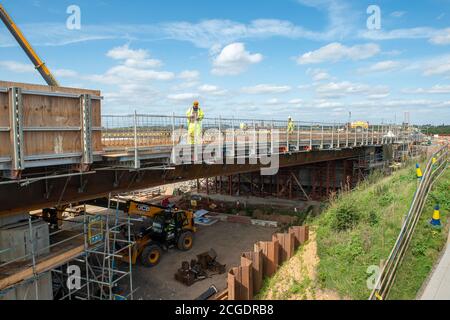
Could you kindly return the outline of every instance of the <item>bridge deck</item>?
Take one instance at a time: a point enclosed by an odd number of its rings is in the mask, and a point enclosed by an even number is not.
[[[184,180],[234,173],[256,171],[263,167],[260,163],[252,163],[264,155],[280,157],[280,166],[296,165],[329,160],[357,157],[367,148],[396,143],[407,143],[417,138],[409,128],[393,125],[371,125],[366,128],[352,128],[346,124],[295,121],[295,130],[287,133],[287,121],[244,119],[205,118],[202,122],[202,135],[196,142],[202,141],[202,146],[188,144],[187,120],[185,116],[131,115],[101,115],[101,92],[89,90],[62,88],[4,82],[0,82],[0,105],[4,105],[0,112],[0,214],[4,214],[37,209],[103,196],[108,193],[148,187]],[[195,163],[179,162],[180,155],[187,156],[190,152]],[[234,160],[224,165],[223,159]]]

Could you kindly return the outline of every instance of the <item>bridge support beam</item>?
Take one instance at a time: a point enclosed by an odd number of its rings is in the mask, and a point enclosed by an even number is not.
[[[82,179],[74,175],[78,173],[56,176],[44,176],[38,180],[28,181],[24,180],[20,181],[0,182],[0,215],[11,214],[60,206],[105,197],[110,193],[117,193],[126,192],[201,178],[211,178],[210,182],[216,180],[215,186],[216,191],[226,188],[226,180],[215,178],[220,176],[225,177],[241,174],[241,181],[245,182],[245,178],[255,181],[249,185],[256,193],[258,189],[264,195],[273,191],[259,181],[257,175],[245,176],[250,172],[256,172],[261,169],[261,165],[239,164],[214,165],[205,164],[183,165],[177,166],[171,170],[159,169],[149,170],[141,169],[137,170],[127,169],[122,167],[112,168],[106,164],[101,165],[97,164],[92,167],[90,172],[84,174],[90,179]],[[360,155],[365,154],[365,147],[339,150],[315,151],[281,155],[279,161],[280,169],[304,165],[309,165],[329,161],[356,158]],[[38,172],[26,171],[35,178]],[[242,182],[240,192],[244,192]],[[209,192],[215,188],[210,185]],[[296,184],[292,183],[293,192]],[[271,178],[267,177],[266,184]],[[233,180],[235,184],[238,180]]]

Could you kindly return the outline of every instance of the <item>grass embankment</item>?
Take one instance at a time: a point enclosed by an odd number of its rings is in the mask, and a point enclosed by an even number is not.
[[[404,218],[410,206],[417,184],[414,167],[403,169],[386,178],[374,175],[352,192],[341,195],[330,203],[329,207],[320,217],[310,219],[309,223],[317,233],[317,269],[314,277],[303,277],[300,282],[286,272],[280,279],[278,274],[266,283],[260,298],[317,298],[310,294],[301,294],[297,292],[333,292],[332,297],[344,297],[348,299],[367,299],[370,294],[367,284],[369,276],[368,267],[380,265],[383,259],[387,258],[397,238]],[[437,183],[429,199],[397,279],[396,284],[391,293],[390,299],[414,299],[422,284],[426,279],[446,242],[447,227],[441,230],[432,229],[428,224],[435,204],[440,202],[443,225],[447,225],[448,212],[450,208],[450,171],[448,170]],[[303,253],[301,249],[293,260],[303,259]],[[282,268],[292,270],[291,262]],[[280,283],[284,283],[284,288],[280,292]],[[279,292],[274,297],[274,292]]]
[[[405,256],[404,262],[400,267],[396,281],[390,295],[389,299],[414,299],[416,297],[440,256],[444,248],[448,238],[450,203],[450,171],[448,168],[446,172],[438,181],[428,199],[424,211],[418,224],[410,246]],[[430,226],[429,221],[433,213],[433,208],[436,204],[440,204],[441,208],[441,217],[444,228],[436,230]]]

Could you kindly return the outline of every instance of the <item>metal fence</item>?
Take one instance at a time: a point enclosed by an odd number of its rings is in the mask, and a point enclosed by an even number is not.
[[[277,131],[276,142],[280,147],[284,147],[286,151],[298,151],[308,149],[334,149],[409,141],[412,139],[412,133],[413,129],[391,124],[371,125],[366,128],[352,128],[349,124],[337,123],[305,122],[295,121],[293,130],[288,131],[288,122],[279,120],[269,120],[222,118],[205,118],[201,124],[202,129],[201,142],[203,144],[236,142],[238,138],[243,136],[249,138],[263,134],[267,134],[270,140],[275,139],[273,133]],[[187,131],[188,123],[185,116],[168,116],[136,114],[132,115],[102,115],[102,142],[106,150],[167,146],[190,144]]]
[[[436,181],[444,172],[448,168],[449,148],[447,144],[432,156],[428,162],[414,197],[410,208],[404,222],[397,240],[377,280],[376,288],[372,292],[370,296],[370,300],[384,300],[388,298],[391,289],[395,281],[398,269],[400,266],[411,241],[414,231],[422,213],[430,191]]]

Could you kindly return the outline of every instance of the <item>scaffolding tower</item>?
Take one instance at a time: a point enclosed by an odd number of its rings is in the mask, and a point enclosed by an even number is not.
[[[0,299],[8,299],[8,295],[19,286],[27,285],[27,292],[33,288],[32,298],[38,300],[49,297],[40,297],[39,280],[51,272],[52,299],[63,300],[132,300],[134,292],[132,277],[132,265],[131,260],[133,243],[130,230],[133,218],[119,211],[119,207],[111,208],[111,201],[113,197],[110,193],[107,211],[96,214],[89,213],[85,205],[79,210],[69,209],[65,211],[74,217],[62,218],[63,227],[49,234],[51,244],[47,247],[37,249],[33,228],[37,221],[43,221],[43,217],[29,215],[28,220],[29,234],[26,245],[31,249],[27,255],[5,262],[0,262]],[[18,248],[4,248],[1,253]],[[20,298],[29,300],[28,293]]]

